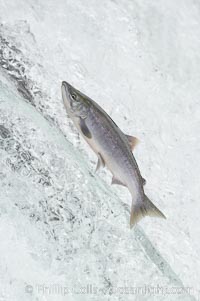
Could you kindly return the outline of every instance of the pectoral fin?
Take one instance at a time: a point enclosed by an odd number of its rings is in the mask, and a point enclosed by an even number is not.
[[[139,139],[133,136],[127,135],[126,136],[129,142],[129,144],[132,150],[133,150],[138,143],[139,143]]]
[[[98,155],[98,160],[95,172],[97,172],[101,166],[104,167],[105,165],[105,163],[101,155],[100,154],[99,152]]]
[[[112,180],[111,185],[115,184],[125,186],[127,186],[119,180],[117,179],[113,176]]]
[[[85,136],[90,139],[92,138],[91,132],[89,130],[85,122],[85,119],[80,118],[80,124],[79,122],[81,130],[84,136]]]

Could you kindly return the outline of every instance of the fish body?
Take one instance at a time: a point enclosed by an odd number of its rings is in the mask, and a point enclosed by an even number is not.
[[[145,181],[141,175],[136,161],[133,155],[132,151],[137,143],[138,142],[137,138],[124,134],[106,112],[94,101],[76,89],[66,82],[62,82],[62,95],[64,104],[68,114],[81,134],[96,154],[98,158],[97,169],[101,166],[106,166],[111,172],[113,176],[112,183],[126,186],[132,195],[132,201],[130,221],[130,227],[137,223],[141,218],[147,215],[166,218],[163,214],[147,197],[144,192],[144,187]]]

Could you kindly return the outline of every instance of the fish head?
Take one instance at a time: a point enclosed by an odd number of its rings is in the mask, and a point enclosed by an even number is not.
[[[63,80],[61,88],[62,90],[62,96],[65,107],[68,113],[71,117],[77,117],[86,118],[90,108],[91,104],[91,102],[89,98],[85,95],[76,89],[68,83],[64,81]]]

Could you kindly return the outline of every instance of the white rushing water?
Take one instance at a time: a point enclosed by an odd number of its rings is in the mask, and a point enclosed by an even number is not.
[[[42,1],[24,0],[6,1],[0,0],[0,242],[0,300],[154,300],[200,300],[200,262],[199,258],[200,248],[200,194],[199,190],[200,146],[199,136],[200,120],[200,4],[196,1],[168,1],[122,0],[98,1],[46,0]],[[131,196],[124,187],[110,185],[112,175],[105,169],[95,174],[96,157],[80,137],[67,116],[62,103],[60,87],[64,79],[99,103],[109,114],[125,133],[138,137],[141,141],[134,153],[143,176],[146,180],[145,192],[160,210],[167,216],[167,220],[145,218],[133,229],[129,230],[129,220]]]

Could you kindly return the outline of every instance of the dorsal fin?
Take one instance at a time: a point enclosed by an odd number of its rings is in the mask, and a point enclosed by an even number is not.
[[[131,148],[132,151],[139,142],[139,139],[133,136],[127,135],[126,136],[129,142],[129,144]]]

